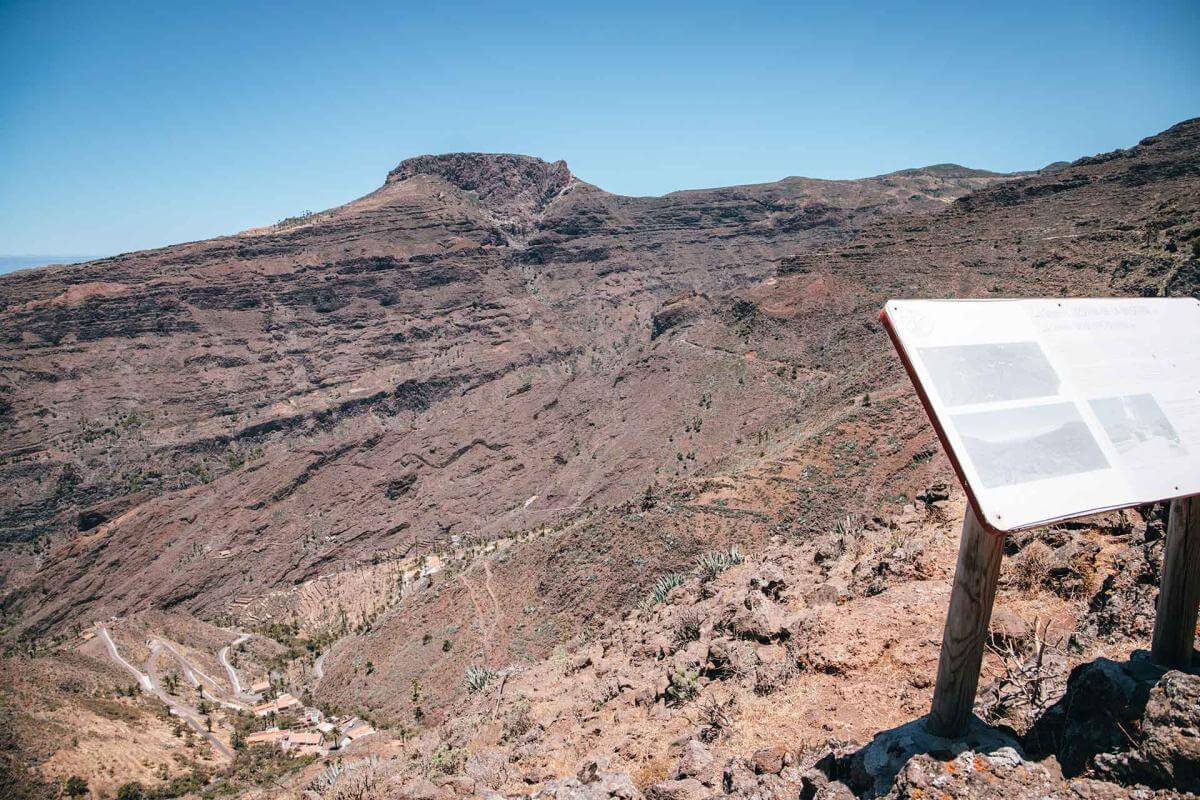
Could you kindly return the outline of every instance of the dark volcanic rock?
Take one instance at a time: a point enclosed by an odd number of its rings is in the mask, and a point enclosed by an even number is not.
[[[1068,777],[1088,771],[1120,783],[1200,793],[1200,675],[1166,670],[1152,663],[1143,651],[1126,663],[1102,659],[1079,666],[1072,672],[1063,698],[1046,712],[1025,737],[1031,751],[1039,755],[1055,755]]]
[[[468,193],[502,222],[515,227],[525,227],[556,197],[575,181],[564,161],[550,163],[526,156],[500,154],[457,153],[435,156],[422,156],[404,161],[387,175],[388,184],[423,176],[439,177],[453,186]]]

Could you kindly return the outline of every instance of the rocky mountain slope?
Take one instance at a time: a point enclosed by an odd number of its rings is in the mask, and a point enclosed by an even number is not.
[[[713,353],[660,333],[689,314],[776,273],[780,260],[798,251],[834,246],[867,221],[908,208],[930,211],[969,191],[1007,178],[942,167],[861,181],[832,182],[790,179],[773,184],[643,198],[616,197],[575,179],[564,166],[516,156],[454,155],[412,159],[391,172],[383,188],[347,206],[232,237],[6,277],[0,285],[3,386],[3,538],[8,548],[6,588],[37,631],[157,604],[213,613],[231,602],[384,554],[426,550],[457,535],[484,535],[560,518],[577,509],[621,500],[662,476],[698,469],[791,400],[752,375],[751,392],[706,389]],[[684,432],[682,422],[703,395],[713,395],[708,428]]]
[[[943,165],[856,181],[803,180],[630,199],[579,182],[562,163],[470,153],[404,161],[375,193],[336,209],[211,241],[0,278],[3,584],[6,639],[42,659],[79,643],[70,635],[101,621],[140,659],[139,638],[157,636],[206,655],[244,629],[273,644],[277,668],[323,707],[369,715],[387,737],[358,751],[374,781],[404,792],[545,791],[561,796],[821,795],[873,791],[850,751],[825,739],[859,742],[920,715],[927,703],[962,498],[875,315],[889,296],[1184,295],[1200,292],[1200,121],[1190,120],[1129,149],[1012,177]],[[1039,619],[1069,638],[1038,708],[980,707],[1016,728],[1018,750],[1060,759],[1063,769],[1004,759],[991,766],[1053,785],[1099,766],[1032,731],[1064,688],[1067,668],[1104,656],[1124,659],[1147,634],[1157,570],[1158,511],[1146,508],[1137,519],[1110,519],[1013,541],[1005,579],[1018,661],[1038,642]],[[1133,748],[1125,766],[1105,767],[1107,779],[1170,787]],[[321,778],[316,764],[275,787],[337,796],[348,777]],[[695,558],[737,545],[746,561],[705,580]],[[731,700],[743,710],[712,741],[704,731]],[[988,675],[1003,677],[1007,657],[993,655]],[[567,780],[600,753],[610,760]],[[1141,729],[1144,706],[1121,724]]]
[[[654,313],[664,331],[644,345],[645,359],[661,360],[664,380],[682,371],[698,383],[676,413],[677,429],[663,431],[684,469],[659,471],[649,500],[630,486],[628,503],[576,518],[551,535],[535,537],[487,575],[463,575],[437,592],[414,597],[401,612],[378,622],[375,630],[331,659],[329,680],[321,689],[333,698],[401,712],[403,698],[378,689],[418,678],[434,697],[453,695],[468,664],[484,661],[496,668],[514,659],[544,655],[566,635],[621,612],[637,601],[659,574],[687,567],[698,552],[735,543],[755,547],[781,531],[801,538],[825,533],[846,516],[887,516],[952,480],[937,442],[874,316],[886,298],[898,296],[1080,295],[1186,293],[1197,291],[1198,204],[1195,192],[1200,126],[1192,122],[1144,143],[1130,154],[1086,160],[1068,169],[975,193],[936,214],[906,213],[875,220],[844,244],[780,259],[774,275],[725,294],[677,299]],[[428,632],[440,642],[451,629],[455,646],[446,652],[416,646]],[[500,599],[486,626],[475,624],[489,588]],[[722,447],[696,448],[697,431],[716,430]],[[365,659],[377,665],[371,679],[353,669]]]

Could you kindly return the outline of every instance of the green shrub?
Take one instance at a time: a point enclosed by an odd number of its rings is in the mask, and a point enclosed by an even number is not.
[[[116,800],[145,800],[145,791],[143,786],[140,782],[134,781],[123,784],[117,789]]]
[[[466,762],[467,752],[462,748],[454,748],[444,744],[431,756],[430,766],[433,771],[444,775],[453,775],[461,772]]]
[[[668,701],[672,704],[682,704],[695,697],[698,693],[698,674],[688,670],[679,670],[672,673],[666,693]]]

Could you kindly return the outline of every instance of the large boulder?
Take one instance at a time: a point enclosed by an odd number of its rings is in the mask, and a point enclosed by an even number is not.
[[[727,796],[760,800],[795,800],[799,786],[779,775],[759,772],[755,764],[743,758],[732,758],[726,764],[722,778],[722,789]]]
[[[1090,770],[1102,778],[1128,785],[1138,785],[1200,793],[1200,675],[1167,670],[1153,663],[1144,652],[1137,652],[1127,663],[1102,658],[1076,667],[1069,678],[1066,693],[1026,735],[1026,743],[1032,754],[1056,756],[1068,778]]]
[[[1143,776],[1148,778],[1147,783],[1160,783],[1164,786],[1172,786],[1191,792],[1200,793],[1200,676],[1174,671],[1168,673],[1152,690],[1143,716],[1141,729],[1143,738],[1138,748],[1141,763],[1145,765]]]
[[[690,739],[682,745],[678,762],[670,777],[674,779],[698,778],[709,772],[714,762],[714,758],[708,747],[696,739]]]
[[[1065,598],[1083,597],[1093,588],[1092,583],[1096,570],[1095,563],[1100,550],[1099,544],[1093,541],[1077,538],[1055,549],[1051,555],[1045,578],[1046,585],[1057,594]]]
[[[803,777],[802,798],[832,798],[845,796],[842,786],[854,796],[866,798],[882,797],[891,791],[899,776],[914,759],[931,757],[937,762],[947,762],[969,753],[973,756],[993,757],[1001,761],[1024,760],[1020,744],[1005,731],[987,725],[973,716],[966,732],[961,736],[950,738],[938,736],[928,731],[924,717],[875,735],[870,743],[857,749],[849,743],[830,750]]]
[[[789,633],[788,627],[791,620],[785,608],[763,594],[756,592],[748,592],[742,604],[728,608],[724,617],[724,627],[737,637],[760,642],[773,642],[787,637]]]
[[[1125,663],[1103,658],[1077,666],[1069,676],[1065,695],[1032,726],[1025,738],[1026,746],[1034,757],[1056,755],[1067,777],[1079,775],[1092,766],[1092,760],[1097,754],[1122,752],[1129,749],[1131,732],[1137,729],[1152,688],[1165,671],[1144,657],[1136,657]]]
[[[1120,551],[1120,559],[1089,600],[1087,616],[1081,622],[1081,631],[1103,639],[1148,638],[1153,628],[1163,546],[1162,537],[1152,539],[1148,538],[1141,546]],[[1152,529],[1147,526],[1147,537]]]
[[[1020,757],[1014,750],[1003,748],[991,753],[963,752],[948,761],[924,753],[910,759],[896,777],[894,784],[885,796],[889,800],[916,800],[920,798],[954,798],[958,800],[1042,800],[1049,797],[1058,797],[1055,793],[1063,784],[1062,774],[1053,760],[1043,763],[1031,763]]]
[[[592,761],[585,764],[576,776],[558,778],[547,782],[539,791],[532,795],[533,798],[552,798],[556,800],[640,800],[643,796],[627,773],[610,772],[602,770],[596,762]]]
[[[1097,775],[1126,784],[1137,784],[1200,793],[1200,676],[1173,671],[1167,673],[1151,689],[1139,722],[1131,729],[1134,733],[1134,745],[1126,752],[1096,754],[1093,762]]]
[[[707,788],[698,780],[694,778],[682,778],[663,781],[648,787],[645,792],[646,800],[702,800],[712,795],[712,791]]]

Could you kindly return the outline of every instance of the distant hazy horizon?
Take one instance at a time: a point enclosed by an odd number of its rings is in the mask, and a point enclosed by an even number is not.
[[[102,257],[94,255],[59,255],[0,255],[0,274],[5,274],[23,269],[58,264],[67,264],[78,263]]]

